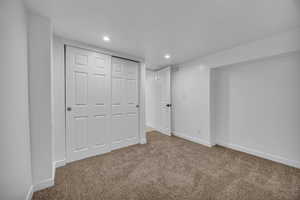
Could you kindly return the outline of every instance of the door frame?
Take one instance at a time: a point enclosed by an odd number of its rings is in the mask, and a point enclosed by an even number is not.
[[[89,51],[92,51],[110,56],[110,71],[111,69],[111,61],[112,57],[117,57],[133,61],[139,63],[138,86],[139,87],[138,92],[139,109],[138,113],[139,125],[138,123],[139,131],[139,144],[146,144],[147,142],[146,134],[145,119],[145,92],[146,64],[144,60],[130,56],[99,48],[84,44],[79,42],[62,39],[62,43],[64,46],[64,56],[63,54],[64,62],[64,77],[65,99],[65,128],[65,159],[66,163],[70,162],[69,150],[70,142],[70,131],[68,123],[67,104],[67,97],[68,99],[67,92],[67,47],[77,48]],[[111,125],[111,119],[110,122]]]

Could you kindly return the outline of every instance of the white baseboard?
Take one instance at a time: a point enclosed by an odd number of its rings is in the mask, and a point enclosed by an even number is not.
[[[146,126],[152,129],[161,133],[165,135],[171,136],[171,134],[166,134],[168,133],[164,132],[166,131],[158,127],[153,126],[155,125],[147,124]]]
[[[52,167],[52,174],[51,178],[44,180],[38,183],[34,184],[33,189],[34,192],[45,189],[49,187],[50,187],[54,186],[55,182],[55,176],[56,166],[56,162],[53,162]]]
[[[155,131],[160,131],[156,128],[154,128],[156,127],[150,124],[146,124],[146,126],[148,130],[148,132]]]
[[[149,129],[154,129],[152,125],[148,124],[146,124],[146,128]]]
[[[58,168],[66,165],[66,159],[61,160],[55,161],[55,168]]]
[[[146,138],[141,138],[140,140],[140,144],[146,144],[147,142]]]
[[[300,168],[300,161],[291,160],[284,158],[280,156],[275,155],[259,151],[245,147],[238,145],[229,143],[222,141],[217,141],[217,143],[218,145],[233,149],[239,151],[253,155],[270,160],[287,165],[292,167],[299,168]]]
[[[33,195],[33,191],[34,189],[32,185],[31,185],[26,196],[26,200],[31,200]]]
[[[154,127],[152,124],[146,123],[146,126],[152,128]]]
[[[199,138],[189,136],[185,134],[174,131],[172,131],[173,135],[187,140],[203,145],[208,147],[212,147],[213,145],[209,142],[205,140],[203,140]]]
[[[135,144],[139,144],[139,142],[140,142],[138,137],[134,137],[134,138],[127,139],[115,142],[114,141],[111,145],[111,150],[114,150],[119,149],[130,146]]]
[[[160,128],[156,129],[161,133],[168,136],[171,136],[171,130],[170,132],[162,129]]]
[[[47,179],[38,183],[34,185],[33,190],[34,192],[45,189],[49,187],[55,186],[54,185],[54,179],[52,178],[48,179]]]

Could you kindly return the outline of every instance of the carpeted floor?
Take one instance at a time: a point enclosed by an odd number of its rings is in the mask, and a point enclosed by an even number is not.
[[[175,137],[169,137],[152,131],[148,136],[148,145],[136,145],[115,151],[106,154],[71,163],[61,168],[57,169],[54,187],[34,193],[33,200],[175,200],[280,200],[300,200],[300,170],[246,154],[221,147],[210,148]]]

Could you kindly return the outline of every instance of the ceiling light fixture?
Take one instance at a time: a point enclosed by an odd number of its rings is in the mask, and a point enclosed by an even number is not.
[[[164,59],[170,59],[171,55],[170,57],[170,54],[166,54],[164,57],[166,58]]]
[[[107,36],[103,36],[103,41],[108,42],[110,41],[110,38]]]

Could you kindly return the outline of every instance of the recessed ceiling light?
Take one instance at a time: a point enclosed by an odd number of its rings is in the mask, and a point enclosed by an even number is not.
[[[109,42],[110,40],[111,39],[107,36],[103,36],[103,40],[106,42]]]
[[[164,59],[170,59],[171,55],[170,57],[170,54],[166,54],[164,57],[166,58]]]

